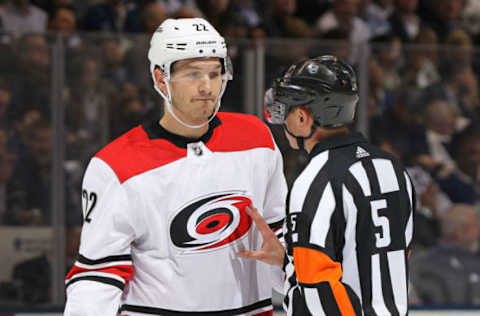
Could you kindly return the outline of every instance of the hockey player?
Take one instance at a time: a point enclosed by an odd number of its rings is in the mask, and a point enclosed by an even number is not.
[[[342,316],[365,315],[407,315],[407,257],[412,238],[414,204],[414,194],[411,181],[401,163],[385,152],[371,145],[358,133],[350,133],[346,125],[353,121],[358,97],[356,77],[353,68],[333,56],[323,56],[300,62],[291,66],[284,76],[276,80],[271,92],[274,99],[266,104],[266,113],[272,123],[283,124],[291,147],[308,151],[310,158],[309,163],[293,184],[290,195],[285,228],[286,232],[287,255],[280,243],[256,210],[247,208],[264,238],[261,250],[240,252],[239,256],[260,260],[280,266],[284,265],[287,276],[284,305],[288,315]]]
[[[78,260],[66,278],[67,296],[65,316],[115,316],[120,308],[122,315],[273,315],[271,299],[272,281],[282,284],[282,270],[263,263],[237,258],[236,251],[255,249],[261,245],[261,237],[245,210],[246,205],[255,205],[273,229],[282,227],[285,214],[286,184],[282,169],[282,158],[266,125],[255,117],[243,114],[217,113],[227,83],[232,77],[225,41],[207,21],[198,19],[169,19],[162,23],[152,37],[148,54],[154,86],[164,100],[165,112],[162,118],[134,128],[105,147],[92,158],[84,176],[83,191],[84,222]]]

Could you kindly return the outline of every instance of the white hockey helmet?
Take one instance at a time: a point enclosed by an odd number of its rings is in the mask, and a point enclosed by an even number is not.
[[[178,121],[185,126],[192,128],[198,128],[207,124],[216,114],[220,106],[220,102],[228,80],[232,80],[233,76],[231,63],[227,55],[227,47],[224,39],[207,20],[199,18],[190,18],[186,19],[167,19],[159,26],[152,36],[148,53],[148,57],[150,61],[150,69],[155,89],[164,99],[167,105],[167,109],[173,116]],[[217,57],[221,59],[222,67],[222,85],[215,111],[209,121],[200,125],[190,125],[183,122],[177,118],[172,109],[172,103],[169,83],[171,76],[171,67],[174,62],[187,59],[196,58],[210,58]],[[157,66],[161,69],[165,76],[165,81],[167,89],[167,94],[164,94],[158,87],[155,81],[154,71]]]

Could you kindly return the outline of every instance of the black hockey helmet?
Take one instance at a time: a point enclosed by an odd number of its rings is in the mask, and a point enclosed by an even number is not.
[[[282,124],[290,111],[298,106],[305,106],[311,110],[316,124],[321,127],[338,127],[352,122],[359,97],[355,71],[350,65],[334,56],[325,55],[297,63],[291,66],[282,77],[275,80],[272,89],[267,92],[265,98],[265,113],[267,121],[273,124]]]

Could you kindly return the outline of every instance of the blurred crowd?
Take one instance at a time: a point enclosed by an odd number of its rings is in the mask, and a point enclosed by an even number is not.
[[[368,72],[367,93],[368,134],[371,140],[403,161],[407,165],[416,189],[417,216],[415,223],[415,242],[411,258],[411,304],[480,306],[480,224],[478,207],[480,200],[480,106],[479,92],[480,53],[480,1],[474,0],[196,0],[0,0],[0,225],[33,226],[51,225],[52,209],[52,158],[59,145],[53,141],[57,132],[52,123],[56,104],[64,107],[64,193],[68,243],[66,252],[70,265],[75,257],[82,220],[80,187],[84,169],[89,159],[100,147],[141,122],[161,116],[160,98],[152,88],[146,55],[151,34],[163,20],[169,17],[205,17],[226,37],[235,69],[234,79],[227,89],[222,104],[223,111],[243,111],[244,52],[264,47],[265,57],[265,86],[290,63],[306,57],[329,53],[345,59]],[[290,184],[305,164],[306,155],[288,149],[281,131],[273,131],[283,152],[287,177]],[[29,290],[2,291],[0,283],[0,299],[6,293],[16,300],[15,294],[34,289],[27,270],[39,263],[18,265],[14,278],[21,280]],[[42,282],[38,292],[21,298],[34,303],[49,302]],[[55,58],[64,58],[63,68],[54,67]],[[60,76],[63,80],[60,89],[53,79]]]

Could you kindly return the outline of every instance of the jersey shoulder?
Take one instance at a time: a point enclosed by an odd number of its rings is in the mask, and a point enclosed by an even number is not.
[[[217,115],[222,123],[221,128],[224,141],[216,150],[221,151],[237,151],[258,148],[268,148],[274,150],[275,148],[273,137],[267,125],[257,117],[253,115],[236,113],[220,112]]]
[[[360,164],[364,166],[366,162],[389,161],[396,170],[403,170],[405,169],[403,165],[399,160],[389,153],[370,143],[365,141],[351,144],[346,146],[335,148],[329,151],[328,163],[330,172],[328,172],[328,178],[335,178],[340,181],[343,181],[344,177],[350,174],[352,166],[354,168]]]
[[[150,139],[142,126],[137,126],[119,137],[107,145],[94,156],[104,161],[114,172],[119,180],[121,184],[132,177],[153,169],[163,166],[186,156],[186,151],[163,139],[153,140]]]

